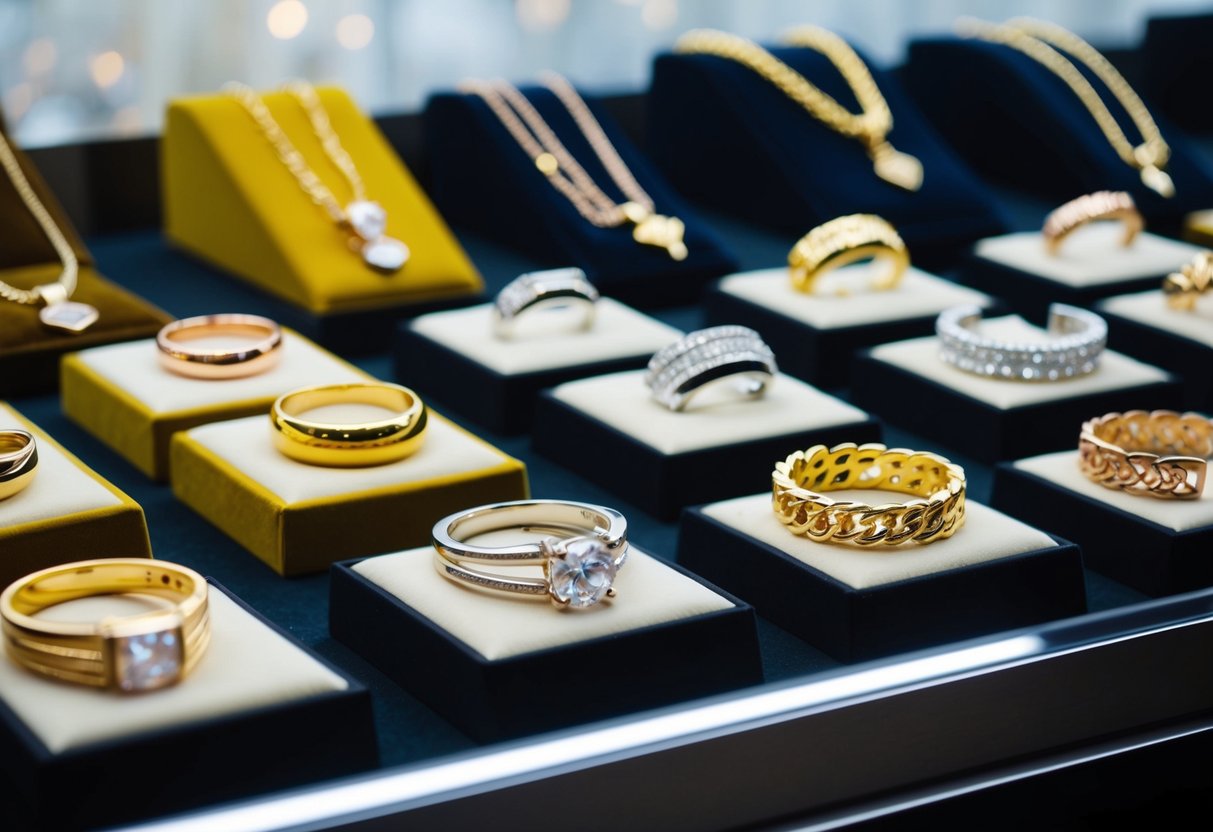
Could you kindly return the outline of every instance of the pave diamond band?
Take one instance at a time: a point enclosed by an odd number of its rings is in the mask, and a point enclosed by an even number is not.
[[[937,317],[936,330],[939,339],[941,360],[969,373],[999,379],[1026,381],[1056,381],[1088,374],[1096,369],[1107,339],[1107,327],[1104,320],[1093,312],[1062,304],[1054,304],[1049,307],[1048,331],[1053,340],[1029,341],[1013,341],[983,336],[976,329],[981,322],[982,310],[976,306],[955,307],[944,311]]]
[[[575,308],[579,314],[573,329],[588,330],[593,324],[599,293],[580,268],[562,268],[523,274],[506,285],[496,297],[493,309],[495,335],[508,339],[513,336],[517,320],[528,311],[538,308]]]
[[[741,395],[748,398],[761,397],[774,379],[777,369],[774,354],[758,333],[746,326],[724,325],[691,332],[656,353],[649,362],[645,381],[656,401],[673,411],[682,411],[694,396],[709,386],[726,381],[734,384]]]
[[[432,534],[435,568],[444,578],[480,590],[548,599],[559,608],[589,608],[615,595],[613,585],[617,572],[624,564],[628,550],[626,518],[614,509],[584,503],[554,500],[527,500],[492,504],[450,515],[435,523]],[[487,546],[465,542],[478,535],[501,530],[516,530],[550,535],[537,542],[505,546]],[[483,564],[512,567],[542,565],[542,577],[476,568]]]

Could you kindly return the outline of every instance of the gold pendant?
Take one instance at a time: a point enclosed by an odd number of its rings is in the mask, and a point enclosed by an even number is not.
[[[679,218],[655,213],[634,202],[627,202],[621,206],[624,216],[634,224],[633,237],[637,243],[664,248],[672,259],[679,261],[686,259],[689,252],[683,240],[685,225]]]
[[[889,183],[909,191],[916,191],[920,189],[923,179],[923,166],[917,158],[909,154],[898,151],[887,141],[882,141],[870,148],[869,153],[874,165],[874,170],[877,176]]]
[[[1165,198],[1171,198],[1175,192],[1172,178],[1165,171],[1153,164],[1149,164],[1142,167],[1140,171],[1141,179],[1144,185]]]

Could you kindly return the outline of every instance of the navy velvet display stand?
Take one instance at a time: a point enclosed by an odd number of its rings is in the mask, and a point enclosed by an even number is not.
[[[579,266],[602,292],[644,307],[692,300],[708,280],[737,269],[735,257],[593,101],[586,102],[639,184],[653,199],[657,213],[679,217],[686,225],[687,258],[677,262],[663,249],[633,241],[630,222],[616,228],[599,228],[585,219],[571,202],[550,183],[484,101],[476,95],[446,93],[433,96],[427,104],[424,122],[431,172],[431,194],[449,223],[526,254],[546,266]],[[627,201],[560,100],[547,87],[525,87],[523,93],[594,182],[619,203]]]
[[[1010,47],[983,41],[948,37],[911,41],[902,80],[925,114],[972,166],[993,179],[1062,201],[1090,191],[1105,189],[1128,191],[1154,226],[1176,224],[1185,213],[1213,205],[1213,173],[1175,128],[1150,109],[1172,151],[1167,169],[1175,184],[1175,196],[1166,199],[1143,185],[1138,171],[1119,158],[1087,108],[1062,79],[1030,57]],[[1101,96],[1131,142],[1140,142],[1138,131],[1106,86],[1075,61]]]
[[[1203,132],[1213,131],[1213,110],[1206,106],[1210,78],[1213,74],[1213,54],[1208,47],[1213,38],[1213,14],[1153,17],[1148,21],[1145,38],[1141,48],[1145,90],[1171,120],[1186,129]]]
[[[835,217],[858,212],[878,214],[895,225],[921,266],[939,266],[970,241],[1004,231],[1005,222],[992,196],[936,134],[890,74],[873,69],[872,74],[888,102],[895,124],[888,138],[898,150],[915,155],[924,165],[922,189],[908,192],[879,178],[861,142],[836,132],[751,69],[730,60],[710,55],[662,54],[656,60],[648,110],[649,144],[654,158],[682,193],[702,204],[798,236]],[[850,110],[858,113],[858,104],[838,69],[822,55],[808,48],[774,48],[772,53]]]

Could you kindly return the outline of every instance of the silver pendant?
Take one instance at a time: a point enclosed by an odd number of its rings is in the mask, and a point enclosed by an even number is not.
[[[399,270],[409,260],[410,250],[403,242],[385,235],[386,227],[386,212],[378,203],[368,200],[358,200],[348,204],[345,209],[346,220],[362,243],[355,246],[367,264],[378,270],[389,273]]]
[[[410,250],[402,241],[386,236],[381,237],[367,242],[361,248],[362,257],[366,263],[376,269],[386,272],[394,272],[398,270],[406,263],[410,256]]]
[[[97,321],[99,317],[99,310],[87,304],[70,301],[61,301],[47,305],[39,310],[39,317],[43,324],[49,327],[66,331],[74,334],[82,332]]]

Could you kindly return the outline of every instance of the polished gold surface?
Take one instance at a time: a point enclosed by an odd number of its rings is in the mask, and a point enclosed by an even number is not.
[[[1163,280],[1162,287],[1168,306],[1179,311],[1191,311],[1195,309],[1199,298],[1213,287],[1213,251],[1201,251],[1178,272],[1170,274]]]
[[[1088,479],[1106,487],[1135,495],[1169,499],[1197,499],[1202,494],[1207,470],[1207,458],[1213,454],[1213,422],[1198,414],[1162,410],[1149,412],[1137,410],[1121,413],[1110,413],[1082,424],[1079,443],[1079,468]]]
[[[813,229],[795,244],[788,256],[790,275],[794,288],[802,292],[813,293],[823,275],[839,267],[864,259],[882,260],[886,266],[873,277],[872,288],[879,291],[891,289],[898,284],[909,266],[909,253],[903,241],[893,226],[879,216],[868,214],[855,214],[836,218]]]
[[[1055,256],[1059,253],[1064,242],[1073,232],[1085,225],[1097,221],[1116,220],[1123,223],[1124,229],[1121,246],[1129,247],[1144,228],[1144,219],[1128,192],[1099,191],[1078,197],[1063,204],[1048,214],[1042,228],[1042,234],[1048,254]]]
[[[777,517],[792,533],[817,542],[847,543],[862,546],[892,546],[910,542],[925,544],[952,536],[965,522],[965,476],[962,468],[935,454],[888,448],[884,445],[846,443],[831,448],[821,445],[797,452],[777,464],[773,473],[773,509]],[[876,505],[830,499],[820,492],[856,489],[880,490],[915,496],[921,499]]]
[[[402,386],[380,382],[367,382],[304,388],[284,394],[274,403],[270,415],[276,447],[286,456],[307,464],[330,467],[368,467],[399,461],[415,453],[424,442],[428,416],[424,403],[414,392]],[[308,412],[320,407],[349,404],[371,405],[392,411],[392,415],[378,420],[348,423],[329,422],[306,418]]]
[[[0,500],[8,499],[28,487],[37,473],[38,458],[37,445],[33,436],[28,431],[12,429],[14,430],[0,430]]]
[[[6,648],[11,658],[30,671],[65,682],[127,691],[137,689],[144,690],[176,683],[193,669],[209,644],[208,586],[201,575],[183,566],[146,559],[106,559],[71,563],[35,572],[11,584],[0,596],[0,612]],[[172,600],[173,606],[136,615],[84,623],[47,621],[34,617],[36,613],[61,603],[94,596],[126,594],[149,595]],[[157,680],[154,684],[135,689],[124,675],[119,653],[122,641],[152,634],[171,634],[179,648],[179,665],[176,673]]]
[[[207,379],[224,379],[248,376],[264,372],[277,365],[281,357],[282,333],[277,323],[261,316],[241,314],[219,314],[187,318],[170,323],[161,329],[157,336],[158,357],[162,366],[175,373],[186,376]],[[250,339],[250,343],[242,349],[210,349],[191,346],[190,342],[215,336],[236,336]]]

